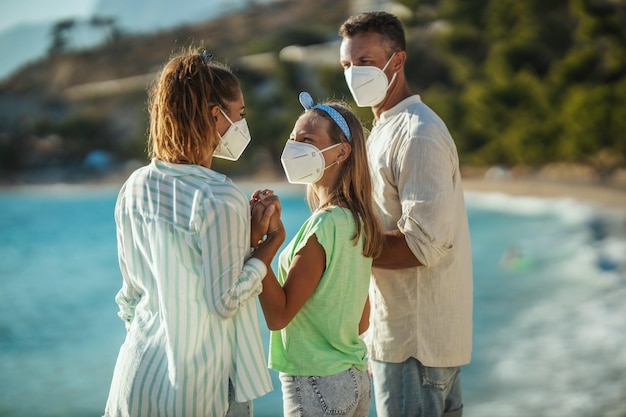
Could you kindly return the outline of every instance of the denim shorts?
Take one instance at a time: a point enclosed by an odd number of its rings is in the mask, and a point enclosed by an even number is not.
[[[367,371],[360,371],[352,367],[347,370],[331,376],[298,376],[280,373],[279,376],[282,386],[284,417],[316,417],[331,416],[364,417],[368,415],[371,399],[371,380]]]
[[[229,393],[228,397],[229,403],[229,408],[227,413],[225,417],[252,417],[253,413],[253,405],[252,401],[249,401],[241,403],[235,401],[235,394],[233,384],[229,379]]]
[[[372,372],[377,417],[460,417],[462,413],[462,406],[460,372],[460,367],[426,367],[414,358],[410,358],[403,363],[393,363],[370,360],[370,368]]]

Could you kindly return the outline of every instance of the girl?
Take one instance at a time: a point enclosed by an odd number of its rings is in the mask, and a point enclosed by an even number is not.
[[[307,184],[307,198],[312,214],[280,255],[277,279],[270,267],[263,283],[263,291],[259,298],[271,334],[269,367],[280,372],[285,416],[367,416],[371,397],[371,385],[366,363],[366,346],[359,336],[367,329],[369,317],[368,291],[372,261],[381,249],[382,235],[372,209],[370,177],[366,155],[364,131],[357,117],[344,105],[337,103],[314,105],[309,93],[301,93],[300,99],[305,111],[296,122],[281,158],[289,182]],[[271,203],[278,205],[276,196],[269,190],[257,191],[252,197],[253,215],[261,215],[264,206]],[[269,226],[270,230],[282,228],[278,215],[273,215]]]

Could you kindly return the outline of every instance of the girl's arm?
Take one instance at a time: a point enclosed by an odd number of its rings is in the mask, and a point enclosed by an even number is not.
[[[361,319],[359,323],[359,335],[362,335],[369,328],[369,324],[370,308],[369,295],[366,300],[364,308]]]
[[[258,296],[269,330],[279,330],[287,326],[314,292],[324,272],[326,261],[323,247],[318,242],[314,234],[294,258],[289,270],[285,284],[281,287],[273,271],[269,268],[266,276],[263,281],[263,292]]]

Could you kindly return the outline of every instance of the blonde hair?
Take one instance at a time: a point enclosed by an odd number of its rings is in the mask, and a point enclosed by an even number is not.
[[[328,102],[323,104],[331,107],[341,114],[348,124],[351,134],[351,139],[349,140],[335,121],[325,111],[314,108],[306,112],[313,112],[319,117],[323,117],[330,121],[328,134],[334,144],[344,142],[351,144],[351,152],[347,159],[340,164],[341,170],[339,174],[339,181],[331,192],[331,201],[341,199],[345,201],[354,218],[356,226],[356,233],[353,240],[357,243],[361,233],[365,232],[365,238],[363,250],[363,256],[376,258],[382,250],[383,238],[382,228],[374,212],[372,198],[372,185],[365,143],[365,133],[359,118],[342,102]],[[311,186],[307,186],[307,199],[309,206],[312,211],[319,207],[320,201]]]
[[[148,104],[150,120],[148,151],[150,157],[172,163],[193,164],[201,165],[209,160],[220,139],[216,126],[215,119],[210,110],[216,105],[226,110],[228,104],[237,100],[240,88],[239,82],[229,68],[222,64],[212,61],[208,55],[190,49],[174,56],[166,63],[156,81],[149,92]]]

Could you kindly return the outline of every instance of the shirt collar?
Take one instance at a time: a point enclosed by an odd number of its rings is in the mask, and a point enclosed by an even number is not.
[[[408,107],[413,104],[420,103],[421,99],[419,95],[411,95],[398,103],[393,107],[384,111],[375,123],[375,125],[380,125],[385,123],[389,119],[401,113]]]
[[[153,158],[150,165],[154,170],[170,176],[175,176],[192,175],[207,178],[215,181],[224,182],[228,180],[226,176],[203,166],[192,164],[179,164],[166,162]]]

